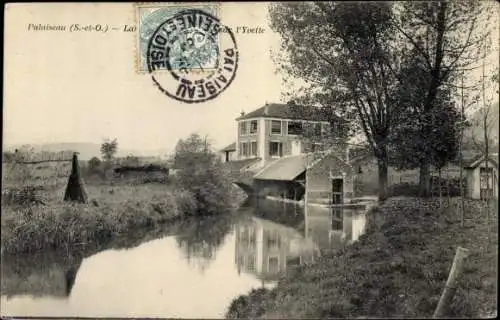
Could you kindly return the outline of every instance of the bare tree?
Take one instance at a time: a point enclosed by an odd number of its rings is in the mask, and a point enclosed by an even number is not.
[[[498,143],[498,136],[494,135],[495,124],[499,121],[493,115],[493,105],[491,99],[486,97],[487,83],[485,73],[485,63],[483,58],[481,86],[482,106],[478,111],[479,117],[475,120],[480,129],[483,137],[477,137],[473,131],[472,139],[477,148],[479,149],[485,162],[485,190],[484,198],[486,206],[486,210],[488,229],[488,236],[490,241],[491,239],[490,206],[490,204],[493,194],[490,194],[490,177],[493,184],[494,171],[490,166],[491,145]],[[492,79],[495,80],[494,76]]]
[[[460,200],[457,204],[457,216],[460,215],[461,225],[463,228],[464,224],[464,212],[465,204],[464,183],[463,185],[464,178],[463,169],[464,165],[463,160],[463,155],[464,139],[465,129],[468,125],[466,117],[466,111],[470,109],[474,105],[478,103],[479,99],[479,95],[477,94],[471,96],[469,91],[477,88],[475,86],[469,87],[464,86],[464,76],[463,71],[461,75],[460,98],[460,107],[461,121],[458,123],[460,132],[459,133],[459,184]],[[467,93],[465,92],[467,89]]]

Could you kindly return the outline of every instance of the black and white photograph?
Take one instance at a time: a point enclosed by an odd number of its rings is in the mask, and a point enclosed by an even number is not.
[[[491,0],[428,1],[166,2],[85,2],[9,3],[4,5],[3,127],[2,142],[0,315],[2,319],[380,319],[493,319],[497,317],[498,251],[500,2]]]

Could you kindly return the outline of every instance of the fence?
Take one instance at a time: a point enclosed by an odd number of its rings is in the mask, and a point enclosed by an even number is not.
[[[17,152],[6,155],[4,152],[3,163],[4,170],[8,171],[7,178],[4,175],[3,183],[8,182],[6,187],[5,183],[2,189],[3,203],[18,204],[22,205],[32,203],[45,204],[44,190],[46,189],[46,185],[40,185],[40,180],[45,184],[49,181],[54,182],[58,179],[60,174],[41,176],[34,173],[48,167],[57,168],[60,166],[40,165],[47,163],[68,163],[72,162],[71,172],[67,184],[64,200],[86,202],[87,198],[80,175],[77,154],[73,152],[72,157],[67,158],[69,151],[55,152],[26,153],[15,151]],[[31,165],[35,167],[27,168]],[[9,187],[9,182],[13,185]]]

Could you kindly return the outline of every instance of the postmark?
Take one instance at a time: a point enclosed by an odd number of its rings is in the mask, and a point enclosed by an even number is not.
[[[136,55],[135,59],[136,67],[136,71],[140,74],[147,74],[148,72],[146,57],[147,49],[150,38],[158,27],[170,17],[172,17],[179,12],[188,9],[198,9],[208,13],[216,17],[219,17],[219,5],[216,3],[139,3],[134,6],[135,10],[136,24],[138,27],[136,41]]]
[[[157,28],[150,37],[146,53],[147,68],[152,78],[153,82],[161,92],[176,100],[188,103],[199,103],[213,99],[229,87],[235,76],[238,64],[238,51],[234,35],[230,29],[222,25],[218,18],[207,12],[199,9],[184,9],[171,16],[167,17]]]

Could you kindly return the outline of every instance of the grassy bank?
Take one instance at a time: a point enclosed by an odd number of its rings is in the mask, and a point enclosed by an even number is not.
[[[314,264],[301,266],[288,272],[279,282],[276,288],[270,291],[262,289],[256,290],[233,301],[226,316],[233,318],[244,318],[269,317],[273,318],[380,317],[431,317],[444,287],[457,247],[461,246],[470,249],[470,255],[466,262],[456,295],[447,315],[461,318],[482,317],[496,313],[497,266],[498,247],[497,208],[491,220],[492,241],[488,246],[488,230],[485,212],[479,209],[481,203],[467,201],[465,227],[461,227],[453,204],[447,209],[438,209],[438,201],[413,198],[393,198],[371,213],[367,232],[359,241],[339,252],[327,252]]]
[[[1,247],[3,253],[12,253],[31,252],[46,249],[53,249],[78,244],[89,244],[93,242],[103,242],[112,237],[120,235],[132,229],[158,225],[187,214],[193,211],[196,205],[191,195],[187,192],[172,190],[163,185],[156,185],[109,187],[111,186],[87,186],[87,191],[90,199],[89,204],[68,203],[62,201],[63,189],[58,189],[51,191],[45,205],[32,205],[26,206],[2,205],[2,215],[1,228],[2,236]]]
[[[17,162],[3,163],[2,190],[1,250],[3,254],[29,253],[47,249],[58,249],[78,245],[88,246],[103,243],[112,238],[146,227],[153,227],[189,216],[202,216],[226,213],[235,208],[242,195],[235,192],[220,162],[216,161],[215,155],[208,152],[184,152],[182,160],[188,164],[174,176],[167,179],[159,179],[142,173],[137,177],[113,174],[114,164],[106,163],[89,171],[88,165],[83,166],[82,175],[88,198],[88,204],[64,202],[63,198],[71,169],[71,162],[47,162],[31,164],[22,164]]]

